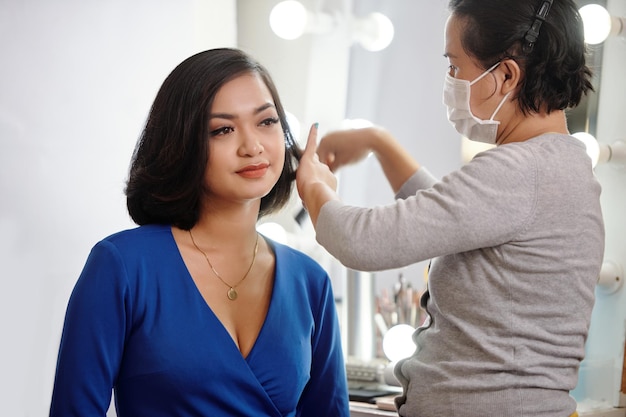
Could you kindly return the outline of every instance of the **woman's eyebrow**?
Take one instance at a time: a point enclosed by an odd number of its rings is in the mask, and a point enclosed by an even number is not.
[[[210,115],[209,113],[209,118],[218,118],[230,120],[235,119],[239,116],[237,116],[232,114],[226,113],[211,113]],[[274,104],[269,102],[268,102],[254,109],[253,114],[258,114],[265,110],[269,108],[275,108]]]

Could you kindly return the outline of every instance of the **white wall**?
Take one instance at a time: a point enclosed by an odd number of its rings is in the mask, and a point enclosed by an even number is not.
[[[221,46],[236,46],[235,1],[215,0],[57,0],[31,0],[19,1],[0,0],[0,187],[0,382],[0,416],[47,416],[63,316],[68,297],[92,245],[104,236],[132,225],[127,215],[123,189],[131,154],[156,91],[167,74],[183,59],[200,50]]]

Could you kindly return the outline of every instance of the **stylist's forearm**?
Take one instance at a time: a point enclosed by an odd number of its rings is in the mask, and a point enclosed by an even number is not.
[[[318,217],[321,209],[324,204],[332,200],[338,200],[339,198],[336,192],[328,185],[322,182],[318,182],[311,184],[309,184],[301,195],[305,206],[308,212],[314,227],[316,226]]]
[[[394,192],[397,192],[401,187],[420,167],[413,157],[406,151],[390,133],[384,129],[380,128],[376,128],[375,133],[370,139],[371,147],[378,160],[387,179]]]

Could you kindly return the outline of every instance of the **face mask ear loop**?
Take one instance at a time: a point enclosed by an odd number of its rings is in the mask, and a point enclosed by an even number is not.
[[[486,76],[494,70],[501,62],[502,61],[499,61],[491,67],[489,68],[483,73],[475,79],[474,80],[470,82],[470,86],[474,84]]]
[[[504,104],[508,98],[511,93],[512,92],[510,92],[506,94],[500,103],[495,110],[490,118],[492,121],[500,109]]]

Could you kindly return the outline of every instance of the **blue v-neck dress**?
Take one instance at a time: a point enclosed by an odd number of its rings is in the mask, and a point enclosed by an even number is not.
[[[274,286],[268,313],[254,346],[247,357],[243,357],[231,337],[200,294],[183,261],[169,226],[149,225],[121,232],[104,239],[93,248],[69,300],[60,347],[50,413],[52,417],[104,417],[114,389],[118,417],[321,416],[348,417],[348,397],[340,334],[330,280],[324,270],[308,256],[286,246],[270,241],[276,260]]]

